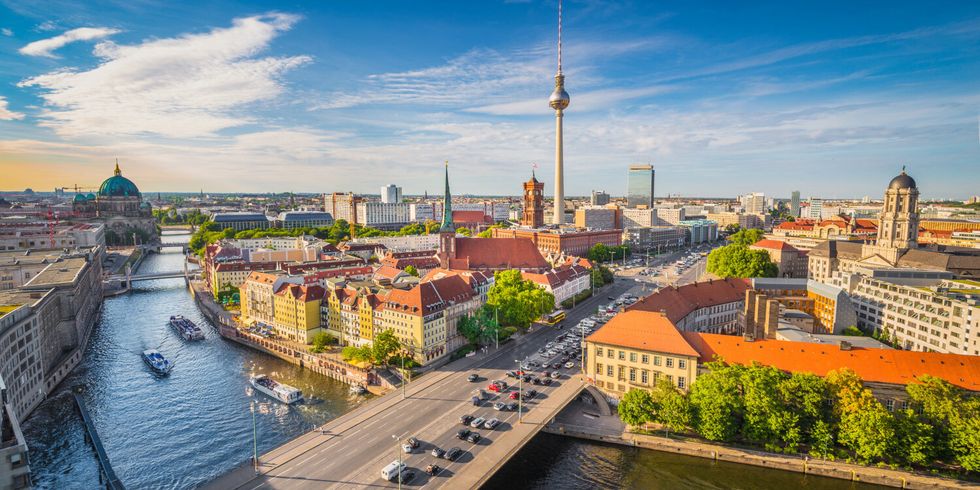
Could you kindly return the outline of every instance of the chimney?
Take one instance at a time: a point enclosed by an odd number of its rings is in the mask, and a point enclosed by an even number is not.
[[[778,327],[779,304],[777,300],[771,299],[766,300],[765,313],[765,319],[764,330],[765,338],[770,339],[775,339]]]
[[[848,341],[842,341],[844,340],[840,341],[840,350],[843,351],[848,351],[852,350],[852,344]]]
[[[754,332],[750,330],[746,330],[743,335],[743,340],[746,342],[754,342],[755,339]]]

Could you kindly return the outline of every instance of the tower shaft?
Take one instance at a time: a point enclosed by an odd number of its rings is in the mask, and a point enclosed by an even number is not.
[[[556,109],[556,136],[555,159],[555,177],[554,210],[553,223],[557,225],[563,224],[564,220],[564,193],[563,170],[563,129],[562,125],[563,117],[563,111],[560,109]]]

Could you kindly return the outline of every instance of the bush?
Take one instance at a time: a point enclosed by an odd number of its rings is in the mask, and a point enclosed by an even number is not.
[[[591,289],[582,291],[574,296],[574,300],[570,298],[562,302],[561,305],[564,309],[569,309],[573,307],[573,304],[577,304],[586,299],[591,297],[592,293]]]
[[[468,344],[458,349],[450,355],[450,360],[456,360],[460,359],[464,357],[471,352],[475,351],[475,346]]]
[[[518,330],[516,327],[508,326],[510,327],[505,327],[499,330],[498,335],[498,341],[503,342],[507,340],[515,334],[516,334]]]
[[[335,345],[338,343],[338,339],[324,332],[317,332],[311,339],[311,345],[310,352],[315,353],[320,353],[325,351],[328,345]]]

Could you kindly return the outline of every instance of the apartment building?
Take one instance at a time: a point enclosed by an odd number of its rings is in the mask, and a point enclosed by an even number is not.
[[[679,287],[671,286],[662,288],[627,307],[627,311],[665,312],[669,320],[679,329],[685,331],[711,332],[732,334],[741,333],[741,327],[739,323],[739,313],[743,309],[745,293],[751,286],[749,280],[732,278],[721,280],[711,280],[704,282],[697,282]]]
[[[273,296],[274,306],[274,318],[273,329],[280,336],[293,341],[306,344],[311,342],[313,335],[321,331],[321,316],[320,307],[325,295],[325,289],[317,285],[309,285],[282,283]]]
[[[649,227],[627,228],[623,230],[623,241],[629,243],[633,251],[638,252],[665,250],[684,246],[687,240],[687,228],[676,226],[658,226],[656,227]]]

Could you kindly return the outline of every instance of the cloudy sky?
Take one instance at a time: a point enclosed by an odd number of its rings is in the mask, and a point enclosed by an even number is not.
[[[402,184],[406,194],[439,191],[442,161],[449,160],[455,193],[516,194],[535,161],[549,194],[553,180],[554,114],[547,106],[556,67],[556,1],[550,0],[458,2],[294,2],[246,2],[0,0],[0,190],[98,185],[119,158],[124,173],[147,191],[220,191],[375,192],[384,183]],[[806,197],[878,196],[891,177],[906,164],[926,197],[963,198],[980,192],[980,2],[817,2],[802,6],[784,2],[683,2],[568,0],[565,5],[563,65],[572,102],[565,116],[566,194],[584,194],[595,188],[622,196],[629,163],[653,163],[657,172],[657,195],[728,196],[756,191],[783,197],[796,188]]]

